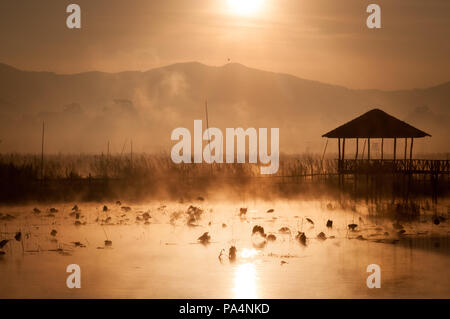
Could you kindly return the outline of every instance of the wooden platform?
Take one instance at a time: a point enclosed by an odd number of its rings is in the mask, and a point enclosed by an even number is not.
[[[432,175],[449,174],[450,170],[449,160],[431,160],[427,159],[399,160],[385,160],[377,159],[373,160],[361,159],[356,160],[348,159],[343,160],[338,160],[338,172],[341,174],[370,174],[397,173],[420,174],[428,174]]]

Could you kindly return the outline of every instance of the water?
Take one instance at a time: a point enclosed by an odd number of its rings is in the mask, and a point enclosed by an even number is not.
[[[406,232],[400,236],[392,225],[394,220],[372,217],[363,203],[344,210],[335,202],[303,201],[264,201],[236,202],[221,200],[186,203],[170,202],[150,202],[146,204],[121,204],[132,207],[127,213],[114,203],[106,203],[110,211],[102,212],[103,203],[79,203],[81,225],[75,225],[76,217],[71,214],[73,203],[53,206],[60,210],[49,218],[45,206],[39,205],[40,214],[32,213],[33,206],[1,207],[0,212],[17,217],[11,221],[0,220],[1,239],[12,239],[3,249],[6,253],[0,260],[0,298],[450,298],[450,268],[449,221],[434,225],[428,215],[417,221],[401,222]],[[381,266],[381,289],[369,289],[366,284],[367,268],[371,263]],[[68,289],[66,266],[77,263],[81,268],[81,289]],[[262,248],[256,248],[262,239],[251,235],[254,225],[263,226],[266,234],[274,234],[277,238],[275,242],[269,242]],[[200,219],[188,222],[187,209],[192,204],[203,209]],[[297,231],[304,231],[308,239],[306,248],[295,239]],[[196,239],[205,232],[209,232],[211,239],[209,245],[201,245]],[[236,262],[229,262],[228,251],[231,246],[238,248]],[[23,241],[13,240],[14,233],[21,230]],[[147,212],[151,217],[146,224],[144,220],[135,221]],[[347,226],[351,223],[359,224],[355,232],[349,231]],[[280,227],[288,227],[292,234],[280,234]],[[249,207],[245,216],[240,216],[239,207]],[[323,241],[315,237],[323,231],[328,238]],[[328,219],[334,220],[332,229],[325,226]],[[105,239],[112,240],[112,247],[105,247]],[[56,236],[49,235],[53,229],[57,230]],[[78,247],[72,242],[80,242],[84,247]],[[275,209],[273,213],[266,213],[271,208]],[[307,222],[306,218],[313,220],[314,224]],[[355,239],[361,235],[365,240]],[[223,258],[218,258],[223,249]]]

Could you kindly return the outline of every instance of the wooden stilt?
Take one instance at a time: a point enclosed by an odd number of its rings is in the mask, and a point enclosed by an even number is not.
[[[356,137],[356,147],[355,160],[357,160],[358,156],[359,141],[358,137],[357,139]]]
[[[41,150],[41,180],[45,179],[44,178],[44,138],[45,128],[45,124],[43,121],[42,126],[42,133]]]
[[[341,170],[344,165],[345,152],[345,138],[343,138],[342,149],[342,155]],[[341,180],[342,178],[341,184],[343,188],[344,182],[344,175],[341,175]]]
[[[382,138],[381,141],[381,160],[385,159],[384,158],[384,138]]]
[[[410,153],[410,158],[408,166],[410,171],[411,171],[412,167],[412,158],[413,144],[413,140],[415,139],[411,138]]]
[[[130,165],[131,169],[133,165],[133,143],[131,139],[130,141]]]
[[[407,138],[405,138],[405,142],[404,155],[404,159],[406,162],[407,156]]]
[[[364,139],[363,150],[361,157],[363,160],[364,158],[365,151],[366,145],[366,139]]]
[[[341,157],[341,142],[339,137],[338,139],[338,158],[340,161]]]
[[[344,160],[345,156],[345,143],[346,139],[344,137],[343,139],[342,154],[342,160]]]
[[[394,148],[393,159],[395,162],[396,158],[396,154],[397,142],[397,138],[394,138]]]
[[[370,160],[370,138],[367,139],[368,145],[368,160]]]
[[[339,137],[338,139],[338,169],[340,172],[341,164],[341,141]]]

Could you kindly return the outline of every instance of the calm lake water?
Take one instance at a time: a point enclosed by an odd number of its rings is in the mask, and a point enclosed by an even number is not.
[[[435,225],[428,214],[414,221],[399,221],[405,232],[398,235],[399,228],[392,219],[372,216],[364,202],[344,208],[336,202],[283,200],[277,201],[198,201],[190,202],[151,202],[147,204],[115,203],[78,203],[79,215],[71,209],[75,203],[54,205],[58,212],[50,213],[49,206],[1,206],[0,239],[11,239],[2,249],[5,253],[0,259],[0,298],[387,298],[450,298],[450,252],[448,208],[442,206],[440,215],[446,219]],[[381,289],[369,289],[366,284],[367,268],[371,263],[381,266]],[[81,289],[68,289],[66,266],[77,263],[81,268]],[[274,234],[277,240],[266,242],[259,234],[251,235],[255,224],[264,227],[265,234]],[[295,236],[299,230],[307,235],[306,246],[301,245]],[[205,245],[198,242],[197,238],[206,232],[211,236],[210,243]],[[228,253],[231,246],[238,248],[235,262],[229,262]],[[200,208],[203,212],[191,217],[187,212],[190,205]],[[14,240],[16,231],[23,233],[21,241]],[[323,240],[316,237],[322,231],[328,239]],[[348,224],[358,224],[354,231],[349,231]],[[325,227],[328,220],[333,220],[333,228]],[[246,214],[240,214],[240,207],[248,208]],[[111,240],[113,245],[105,247],[105,240]],[[281,227],[288,227],[290,232],[280,231]],[[40,213],[33,213],[33,207],[40,209]],[[108,205],[108,211],[103,211],[103,204]],[[52,229],[58,231],[54,237],[51,233]]]

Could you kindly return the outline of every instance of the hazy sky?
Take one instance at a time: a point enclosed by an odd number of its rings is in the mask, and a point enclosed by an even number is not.
[[[393,89],[431,86],[450,80],[450,0],[344,0],[240,0],[261,2],[259,6],[248,14],[242,14],[230,5],[231,0],[57,0],[0,0],[0,61],[22,69],[54,71],[60,73],[74,73],[95,70],[112,72],[128,70],[144,70],[177,62],[196,61],[211,65],[222,65],[230,61],[261,69],[293,74],[300,77],[355,88],[370,88]],[[66,7],[71,3],[80,4],[82,11],[82,30],[69,30],[66,26]],[[382,30],[368,29],[365,24],[367,16],[366,8],[369,3],[378,3],[382,9]]]

